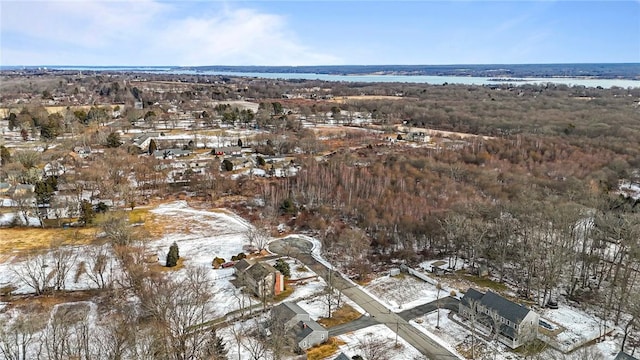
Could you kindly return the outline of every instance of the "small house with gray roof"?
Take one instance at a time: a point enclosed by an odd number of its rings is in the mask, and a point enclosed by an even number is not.
[[[272,309],[272,318],[280,324],[284,324],[284,328],[295,340],[295,342],[299,348],[305,350],[328,340],[328,330],[310,318],[310,315],[303,309],[295,303],[291,302],[285,302],[280,304]]]
[[[470,287],[461,300],[459,307],[459,314],[464,317],[469,319],[475,316],[475,320],[477,324],[493,331],[497,327],[497,339],[504,344],[514,349],[528,342],[537,338],[538,331],[539,315],[535,312],[524,306],[511,301],[489,290],[485,294]]]

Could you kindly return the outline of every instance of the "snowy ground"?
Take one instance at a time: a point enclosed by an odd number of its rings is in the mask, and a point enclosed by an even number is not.
[[[404,273],[398,276],[394,276],[384,275],[373,280],[365,286],[365,289],[390,307],[394,312],[398,312],[418,306],[450,295],[452,290],[443,283],[440,284],[442,288],[439,293],[435,285],[428,283],[408,274]],[[433,277],[435,283],[438,277]]]
[[[378,355],[383,354],[385,359],[404,360],[424,359],[423,355],[411,345],[404,341],[401,337],[397,337],[397,346],[396,343],[396,333],[384,325],[376,325],[343,335],[337,336],[339,340],[346,342],[345,345],[340,346],[338,353],[342,352],[350,358],[356,355],[367,356],[367,349],[378,346],[383,347],[378,351]]]
[[[562,305],[556,310],[546,309],[541,312],[541,320],[545,321],[555,328],[557,327],[562,330],[554,337],[561,347],[571,350],[584,344],[601,336],[604,331],[604,327],[601,320],[580,310]]]
[[[161,262],[163,265],[170,245],[175,241],[178,245],[181,257],[185,258],[185,265],[194,266],[206,266],[211,267],[212,260],[216,257],[221,257],[228,261],[243,250],[243,245],[249,245],[244,235],[251,225],[241,218],[231,213],[216,211],[197,210],[192,208],[184,201],[177,201],[161,205],[151,211],[158,216],[158,220],[162,222],[163,218],[172,224],[179,226],[158,240],[152,241],[149,245],[151,249],[157,252]],[[224,270],[219,270],[223,275],[218,277],[228,276]]]

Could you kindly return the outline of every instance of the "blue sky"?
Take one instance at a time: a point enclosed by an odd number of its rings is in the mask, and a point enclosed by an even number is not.
[[[155,0],[110,1],[82,0],[56,1],[0,0],[0,65],[185,65],[313,65],[368,64],[448,64],[640,62],[640,1],[318,1],[177,1]]]

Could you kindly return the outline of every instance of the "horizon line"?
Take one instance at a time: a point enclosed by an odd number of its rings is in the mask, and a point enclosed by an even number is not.
[[[92,67],[96,68],[107,67],[146,67],[150,68],[157,67],[178,67],[185,68],[208,67],[290,67],[294,68],[313,67],[344,67],[349,66],[353,67],[357,66],[361,67],[378,66],[433,66],[438,67],[443,66],[481,66],[522,65],[636,65],[640,66],[640,62],[556,62],[558,63],[551,62],[547,63],[462,63],[440,64],[353,64],[331,65],[322,64],[316,65],[228,65],[224,64],[202,65],[172,65],[168,64],[162,65],[88,65],[75,64],[55,65],[50,64],[28,65],[0,65],[0,68],[19,68],[66,67]]]

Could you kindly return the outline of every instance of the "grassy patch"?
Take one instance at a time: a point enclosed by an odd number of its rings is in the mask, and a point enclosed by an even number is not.
[[[346,343],[342,341],[335,338],[331,338],[326,342],[311,348],[307,350],[307,360],[321,360],[333,355],[339,350],[339,346],[346,344]]]
[[[285,286],[285,288],[283,292],[282,292],[278,295],[274,297],[274,302],[278,302],[282,301],[288,297],[293,293],[294,289],[294,287],[292,286]]]
[[[514,352],[522,355],[526,357],[531,357],[540,353],[548,348],[547,344],[538,339],[536,339],[518,348],[513,350]]]
[[[471,282],[477,285],[477,286],[493,290],[496,292],[501,292],[509,290],[504,284],[496,282],[488,278],[465,274],[466,275],[462,275],[462,278]]]
[[[4,228],[0,229],[0,237],[2,240],[0,243],[0,254],[9,254],[16,251],[23,251],[42,250],[50,247],[54,243],[59,243],[73,245],[87,244],[95,239],[95,228],[72,228],[68,229],[54,228],[29,228],[23,227],[21,228]]]
[[[345,304],[340,308],[334,311],[331,318],[319,318],[317,322],[328,328],[338,325],[350,322],[362,316],[362,315],[349,305]]]
[[[308,270],[308,268],[303,265],[300,265],[295,268],[297,270],[295,271],[302,272],[307,272]]]
[[[185,258],[184,257],[180,257],[177,262],[177,265],[173,267],[167,267],[162,265],[158,263],[150,265],[150,269],[151,271],[160,272],[167,272],[176,271],[182,269],[184,266],[184,262]]]
[[[163,236],[165,232],[165,223],[158,221],[155,215],[147,208],[137,208],[128,212],[129,224],[141,226],[151,237],[155,238],[159,238]]]
[[[64,303],[90,300],[99,294],[99,290],[84,290],[80,291],[67,291],[55,292],[51,294],[42,295],[18,296],[6,299],[12,307],[25,307],[32,308],[34,307],[49,310],[53,308],[53,306]]]

